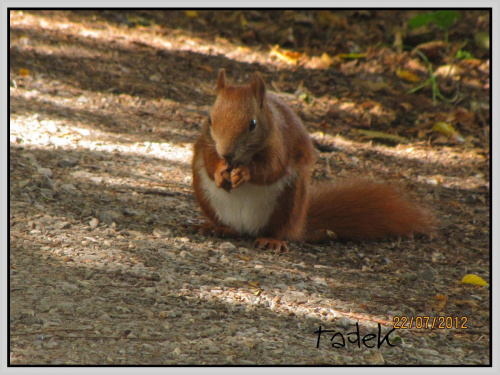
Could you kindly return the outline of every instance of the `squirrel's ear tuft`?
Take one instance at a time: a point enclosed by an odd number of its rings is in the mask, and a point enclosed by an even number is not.
[[[265,83],[260,73],[259,72],[255,72],[253,76],[253,80],[251,84],[252,89],[257,100],[260,105],[261,109],[263,105],[263,101],[266,89],[265,87]]]
[[[217,91],[219,91],[225,88],[226,86],[226,78],[225,69],[220,69],[217,81]]]

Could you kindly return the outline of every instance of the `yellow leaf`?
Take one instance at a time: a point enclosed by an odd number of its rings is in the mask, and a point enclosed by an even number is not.
[[[376,82],[368,80],[364,81],[361,81],[360,84],[361,84],[369,90],[372,91],[377,91],[386,90],[390,89],[390,86],[385,82]]]
[[[488,286],[489,288],[489,284],[484,280],[480,277],[476,275],[472,274],[466,274],[468,275],[464,276],[461,282],[461,283],[465,283],[470,284],[482,286]]]
[[[432,130],[440,133],[446,135],[452,135],[457,133],[456,131],[451,124],[444,122],[438,122],[433,126]]]
[[[24,77],[28,76],[30,73],[31,72],[27,69],[23,69],[23,68],[19,70],[19,74]]]
[[[326,63],[327,63],[331,65],[332,61],[332,58],[325,52],[321,55],[321,59]]]
[[[276,45],[271,47],[270,55],[278,57],[281,60],[293,65],[297,64],[298,60],[302,55],[301,53],[292,51],[282,50],[279,49],[279,45]]]
[[[446,122],[438,122],[433,126],[432,130],[453,138],[457,141],[461,143],[465,141],[460,135],[453,127],[452,125]]]
[[[388,141],[394,143],[407,143],[408,139],[404,137],[401,137],[397,135],[389,134],[377,131],[365,130],[361,129],[356,131],[359,134],[364,138],[371,139],[376,139]]]
[[[191,18],[195,18],[199,16],[198,15],[197,11],[193,10],[186,10],[185,13],[186,16]]]
[[[416,75],[407,70],[401,70],[401,68],[399,66],[398,69],[396,73],[398,77],[406,81],[411,82],[419,82],[420,80],[420,78]]]
[[[367,53],[348,53],[346,54],[339,54],[335,55],[339,58],[344,59],[354,59],[365,58],[367,55]]]
[[[247,28],[248,22],[244,16],[243,12],[240,17],[240,23],[243,29]]]

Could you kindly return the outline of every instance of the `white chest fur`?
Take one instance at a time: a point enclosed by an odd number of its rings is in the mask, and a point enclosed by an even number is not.
[[[276,205],[281,192],[294,178],[293,174],[288,175],[271,185],[263,186],[247,183],[229,192],[217,187],[212,179],[209,178],[204,167],[200,164],[197,170],[200,175],[202,188],[220,220],[225,225],[241,233],[252,235],[256,235],[267,225]]]

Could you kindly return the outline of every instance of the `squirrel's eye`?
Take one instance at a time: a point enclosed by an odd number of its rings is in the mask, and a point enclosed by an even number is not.
[[[256,127],[257,124],[255,119],[252,119],[249,124],[249,131],[253,131]]]
[[[212,119],[210,115],[208,118],[209,125],[211,126],[212,124]]]

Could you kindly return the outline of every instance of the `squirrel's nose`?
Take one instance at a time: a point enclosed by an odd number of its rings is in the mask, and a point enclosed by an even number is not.
[[[229,154],[222,155],[223,159],[225,159],[227,163],[231,165],[232,162],[234,157],[234,154],[231,153]]]

